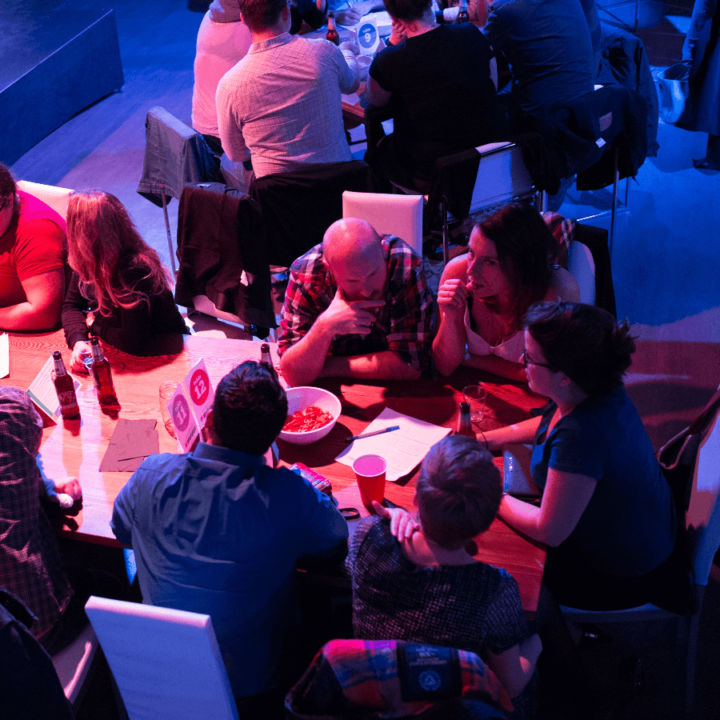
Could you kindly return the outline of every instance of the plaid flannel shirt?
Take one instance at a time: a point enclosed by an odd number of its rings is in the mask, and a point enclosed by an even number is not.
[[[41,496],[45,494],[45,487],[36,463],[36,457],[42,437],[42,421],[24,391],[11,387],[0,387],[0,585],[21,598],[37,618],[32,627],[33,634],[39,638],[53,628],[67,606],[73,594],[62,564],[59,547],[49,520],[40,502]]]
[[[358,334],[334,336],[329,352],[333,355],[354,356],[390,350],[394,352],[405,362],[420,370],[425,375],[429,374],[434,315],[434,299],[428,287],[421,259],[405,242],[394,236],[384,236],[382,242],[388,268],[385,302],[370,333],[366,337]],[[323,249],[320,243],[293,263],[284,303],[278,345],[280,355],[306,335],[319,315],[327,309],[334,298],[337,288],[323,260]]]

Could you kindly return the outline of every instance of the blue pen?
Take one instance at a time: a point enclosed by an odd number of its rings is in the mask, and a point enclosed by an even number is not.
[[[394,426],[390,427],[384,429],[365,434],[348,437],[345,442],[350,442],[355,440],[362,439],[375,436],[393,431],[400,429],[399,425]]]

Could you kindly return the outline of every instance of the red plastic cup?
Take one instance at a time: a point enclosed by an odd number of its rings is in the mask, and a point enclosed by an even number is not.
[[[370,454],[357,458],[353,463],[352,468],[356,475],[358,485],[362,501],[365,506],[370,509],[373,501],[382,502],[384,498],[384,489],[385,485],[387,464],[384,458],[378,455]]]

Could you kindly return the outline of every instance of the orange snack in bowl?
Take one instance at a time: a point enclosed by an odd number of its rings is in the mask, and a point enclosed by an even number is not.
[[[332,422],[333,418],[332,414],[324,411],[315,405],[311,405],[304,409],[289,415],[283,428],[284,432],[307,432],[318,429]]]

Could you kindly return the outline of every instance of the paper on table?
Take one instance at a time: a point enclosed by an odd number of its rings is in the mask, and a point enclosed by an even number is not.
[[[395,425],[400,425],[399,430],[374,437],[355,441],[335,459],[339,462],[351,466],[355,459],[366,454],[376,454],[382,456],[387,462],[386,480],[394,482],[411,472],[423,459],[432,446],[451,432],[449,428],[440,427],[397,412],[386,407],[381,414],[367,427],[363,430],[362,434],[373,432]]]
[[[9,337],[7,333],[2,333],[0,336],[0,378],[6,378],[9,374]]]

